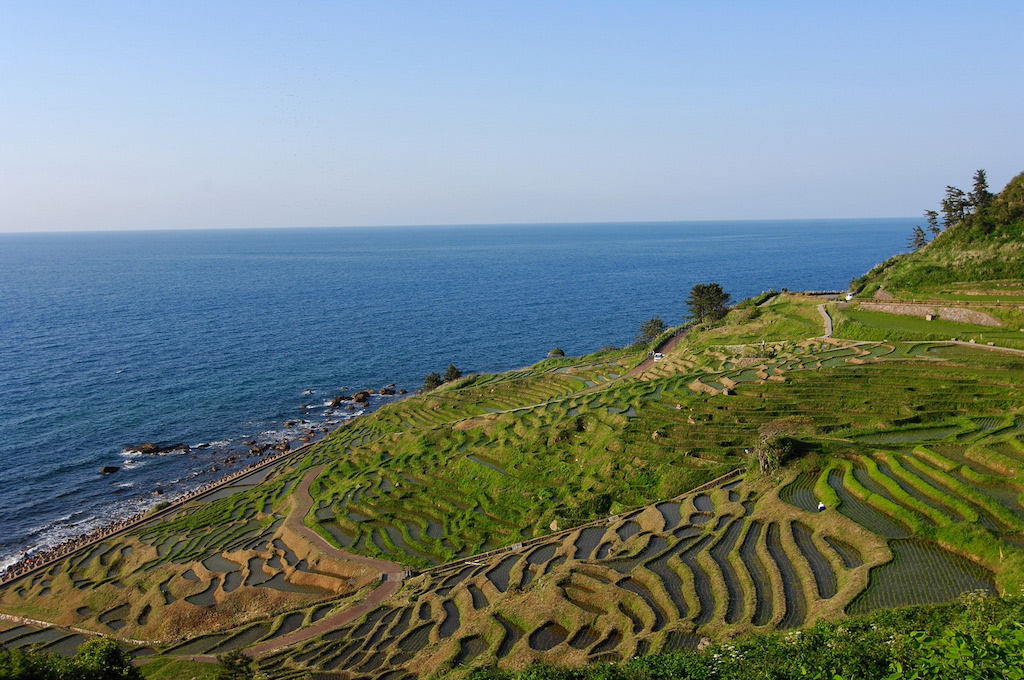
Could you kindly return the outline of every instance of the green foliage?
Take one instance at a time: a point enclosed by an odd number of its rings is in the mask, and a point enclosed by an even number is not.
[[[947,228],[956,226],[965,220],[972,207],[971,203],[967,195],[961,190],[953,186],[947,186],[945,196],[942,201],[942,208],[943,218]]]
[[[141,680],[142,676],[140,671],[131,664],[131,659],[112,638],[94,638],[80,645],[72,662],[79,672],[78,678],[93,680]]]
[[[443,382],[450,383],[462,377],[462,371],[458,369],[455,365],[450,363],[442,376]]]
[[[218,665],[218,680],[249,680],[252,676],[253,661],[239,649],[235,649],[221,655],[217,655]]]
[[[73,658],[69,659],[53,654],[17,650],[0,652],[0,680],[143,680],[143,676],[137,667],[132,666],[130,658],[113,639],[106,638],[95,638],[82,644]]]
[[[483,667],[468,675],[471,680],[806,680],[987,680],[1024,678],[1024,624],[1018,622],[1024,612],[1024,597],[998,599],[971,594],[950,605],[905,608],[850,619],[837,623],[820,623],[812,628],[784,633],[753,635],[735,642],[713,645],[702,651],[682,651],[640,656],[620,665],[609,664],[571,668],[561,668],[538,664],[518,672],[505,672]]]
[[[561,349],[556,347],[548,352],[548,358],[558,358],[565,357],[565,352]]]
[[[438,372],[431,372],[425,376],[422,390],[425,392],[435,389],[445,382],[442,377]]]
[[[915,251],[925,246],[928,242],[927,237],[923,229],[919,226],[915,226],[912,231],[911,235],[908,239],[908,248]]]
[[[920,291],[958,281],[985,281],[1019,277],[1024,267],[1024,249],[1020,246],[1024,238],[1024,173],[1015,177],[999,195],[993,196],[988,190],[984,171],[977,171],[973,191],[969,195],[954,187],[947,187],[942,203],[942,221],[946,229],[939,234],[939,221],[937,211],[926,211],[928,230],[937,236],[927,248],[920,248],[911,253],[888,260],[853,282],[855,288],[864,287],[863,294],[869,294],[883,284],[890,291]]]
[[[725,292],[719,283],[695,284],[685,302],[689,310],[688,316],[697,322],[720,319],[725,316],[731,295]]]
[[[635,337],[640,343],[649,343],[658,337],[667,330],[667,326],[659,316],[654,316],[641,324]]]

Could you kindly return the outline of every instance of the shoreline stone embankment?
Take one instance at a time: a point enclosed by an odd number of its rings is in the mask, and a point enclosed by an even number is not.
[[[272,445],[257,446],[255,441],[245,443],[252,446],[248,454],[262,457],[243,468],[170,499],[167,505],[155,511],[150,509],[104,525],[93,530],[67,539],[56,545],[36,552],[22,554],[18,561],[4,569],[0,569],[0,589],[86,547],[177,510],[183,505],[199,497],[228,485],[240,478],[289,456],[296,455],[321,439],[314,439],[317,428],[311,428],[308,434],[299,438],[303,443],[294,449],[286,438]],[[192,450],[188,445],[180,444],[164,446],[148,442],[143,444],[125,447],[125,451],[146,455],[158,455],[162,453]],[[362,390],[366,395],[366,401],[358,402],[364,407],[368,405],[370,393],[385,396],[395,395],[394,384],[379,390]],[[319,430],[324,436],[355,421],[359,416],[347,418],[333,428],[319,426]],[[406,390],[399,390],[397,394],[407,394]]]
[[[117,534],[176,510],[185,504],[201,496],[221,488],[262,468],[277,462],[304,449],[308,444],[292,450],[281,451],[258,460],[241,469],[189,491],[171,500],[168,505],[154,512],[150,510],[137,513],[75,537],[69,538],[54,546],[38,552],[26,554],[17,562],[0,572],[0,587],[8,585],[82,549]]]

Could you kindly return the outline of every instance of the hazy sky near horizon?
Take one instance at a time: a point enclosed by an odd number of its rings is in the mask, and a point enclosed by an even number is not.
[[[974,169],[985,168],[996,191],[1024,168],[1024,4],[1018,0],[957,2],[694,2],[679,0],[624,2],[342,2],[40,2],[5,3],[0,22],[0,231],[208,228],[915,216],[936,205],[947,183],[968,189]]]

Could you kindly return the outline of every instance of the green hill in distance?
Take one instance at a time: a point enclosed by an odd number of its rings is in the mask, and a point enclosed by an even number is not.
[[[420,678],[515,673],[538,663],[564,668],[593,667],[611,677],[745,677],[707,672],[721,654],[746,653],[780,677],[833,677],[801,672],[798,661],[852,677],[889,677],[893,661],[927,664],[929,643],[908,632],[973,636],[977,626],[1003,627],[1021,612],[1024,557],[1024,275],[1004,263],[1020,256],[1023,177],[916,252],[894,258],[867,275],[853,300],[773,290],[735,305],[723,318],[670,330],[654,342],[577,357],[554,357],[506,374],[464,376],[350,422],[320,441],[0,586],[0,642],[12,648],[67,653],[93,634],[120,638],[153,677],[200,676],[193,663],[242,650],[268,678]]]
[[[1020,279],[1024,274],[1024,172],[1011,180],[1002,192],[985,200],[960,222],[950,225],[929,243],[913,252],[896,256],[877,266],[864,276],[854,281],[853,286],[863,288],[861,295],[871,295],[881,287],[900,297],[936,293],[947,295],[966,294],[996,296],[1024,296],[1024,289],[1003,279]],[[992,284],[988,286],[966,285],[986,282]]]

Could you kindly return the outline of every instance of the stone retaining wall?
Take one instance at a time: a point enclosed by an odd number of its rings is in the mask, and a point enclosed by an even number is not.
[[[929,315],[943,320],[961,323],[993,327],[1001,327],[1002,323],[994,317],[986,313],[961,307],[932,306],[921,304],[911,304],[890,303],[886,304],[870,303],[860,303],[860,308],[870,311],[924,318]]]

